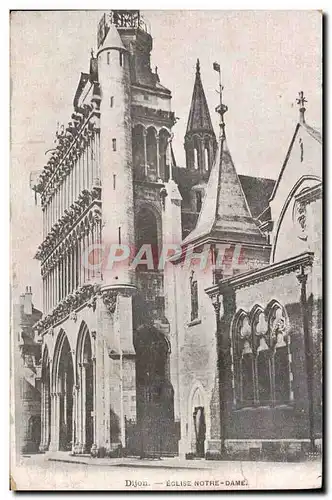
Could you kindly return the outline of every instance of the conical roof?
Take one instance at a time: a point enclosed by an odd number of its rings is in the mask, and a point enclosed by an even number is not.
[[[122,41],[118,31],[115,25],[111,23],[106,27],[107,33],[103,42],[102,46],[99,50],[102,48],[107,48],[105,47],[120,49],[125,50],[125,48]]]
[[[196,226],[190,234],[183,240],[183,245],[204,243],[211,240],[246,242],[256,244],[261,244],[265,243],[264,238],[254,221],[249,208],[228,147],[226,138],[223,132],[219,139],[217,152],[215,158],[207,185],[201,211],[198,218]]]
[[[200,70],[200,65],[199,60],[197,60],[196,69],[196,74],[192,98],[188,121],[187,126],[186,135],[189,133],[198,131],[210,131],[214,133],[211,120],[208,106],[203,87],[201,79]]]

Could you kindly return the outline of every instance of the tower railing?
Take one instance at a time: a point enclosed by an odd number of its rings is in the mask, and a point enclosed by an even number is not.
[[[112,10],[109,14],[109,20],[110,24],[114,24],[118,28],[134,28],[139,29],[146,32],[150,34],[150,26],[148,22],[143,17],[139,10]]]

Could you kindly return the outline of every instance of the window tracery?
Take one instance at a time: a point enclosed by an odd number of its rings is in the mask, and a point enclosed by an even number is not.
[[[287,404],[293,399],[290,342],[285,311],[278,303],[265,310],[255,305],[254,313],[249,315],[244,311],[237,312],[237,319],[233,323],[233,334],[234,376],[235,401],[238,406],[259,406]]]

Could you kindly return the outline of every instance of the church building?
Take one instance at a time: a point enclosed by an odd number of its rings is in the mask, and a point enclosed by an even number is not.
[[[66,450],[74,454],[160,456],[212,457],[213,453],[262,450],[266,443],[313,443],[320,438],[321,378],[321,226],[321,134],[306,124],[303,95],[298,123],[277,182],[269,179],[238,175],[227,144],[225,118],[227,107],[221,99],[216,109],[221,121],[217,135],[213,129],[198,60],[184,143],[186,165],[177,165],[172,146],[175,115],[171,107],[172,92],[162,85],[158,71],[151,68],[152,37],[140,11],[113,11],[103,15],[98,26],[96,54],[91,54],[89,71],[81,74],[74,98],[70,122],[56,131],[56,148],[52,151],[34,188],[40,197],[43,216],[43,240],[37,251],[43,280],[44,315],[37,325],[42,342],[41,397],[41,451]]]

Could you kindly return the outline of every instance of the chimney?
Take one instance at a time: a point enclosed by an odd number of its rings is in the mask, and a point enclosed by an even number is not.
[[[29,315],[33,314],[32,313],[32,296],[31,285],[29,288],[27,285],[26,290],[26,291],[24,295],[24,314]]]

